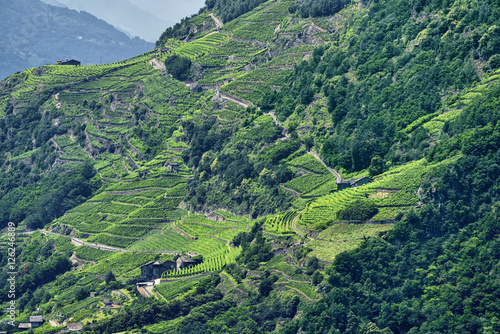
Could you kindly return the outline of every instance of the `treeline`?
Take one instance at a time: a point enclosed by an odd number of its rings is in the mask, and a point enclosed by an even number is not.
[[[308,17],[316,17],[334,15],[342,9],[352,1],[349,0],[307,0],[299,4],[294,4],[289,7],[289,12],[292,13],[298,11],[301,17],[305,18]]]
[[[216,12],[221,18],[224,23],[232,20],[250,11],[262,3],[266,2],[266,0],[206,0],[205,4],[208,9]]]

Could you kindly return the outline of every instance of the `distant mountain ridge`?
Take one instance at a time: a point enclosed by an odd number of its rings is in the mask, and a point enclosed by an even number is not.
[[[138,38],[131,39],[107,23],[86,12],[79,12],[65,8],[52,6],[37,0],[21,0],[15,1],[1,0],[2,11],[0,13],[0,42],[2,46],[0,53],[0,78],[5,77],[15,72],[26,68],[48,64],[52,64],[59,60],[75,58],[85,64],[106,63],[121,60],[152,49],[154,45]]]

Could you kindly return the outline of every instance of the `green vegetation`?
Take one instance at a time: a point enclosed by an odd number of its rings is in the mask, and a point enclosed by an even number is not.
[[[207,7],[165,32],[157,43],[162,49],[114,64],[74,67],[46,66],[17,73],[0,84],[0,224],[21,223],[19,229],[43,227],[62,236],[43,236],[38,233],[19,234],[20,321],[37,308],[48,319],[60,314],[94,325],[83,333],[141,331],[184,333],[257,332],[261,333],[370,332],[403,333],[498,332],[498,261],[499,103],[498,32],[500,6],[492,1],[440,2],[384,0],[369,2],[271,0],[244,3],[207,0]],[[143,298],[133,284],[144,264],[196,252],[193,266],[164,274],[154,298]],[[356,188],[337,186],[334,168],[346,179],[369,175],[374,181]],[[123,248],[120,253],[71,244],[70,236],[92,243]],[[120,311],[105,308],[104,300],[118,302]],[[2,250],[0,264],[7,265],[7,254]],[[8,246],[8,235],[0,238],[1,246]],[[210,14],[223,19],[222,28]]]
[[[202,274],[208,272],[213,272],[220,271],[225,266],[235,262],[236,258],[241,254],[241,248],[230,248],[224,246],[220,248],[209,253],[206,253],[203,257],[203,262],[194,266],[173,271],[165,272],[163,275],[164,278],[171,278],[191,276]]]
[[[179,280],[160,284],[155,287],[156,291],[162,295],[166,300],[172,300],[178,297],[183,296],[190,292],[193,292],[196,285],[200,282],[201,278],[196,278],[192,279],[184,280]]]

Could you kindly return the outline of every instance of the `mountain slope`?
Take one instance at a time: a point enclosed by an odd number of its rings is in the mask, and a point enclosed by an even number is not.
[[[46,66],[14,75],[1,82],[1,221],[5,226],[9,220],[55,233],[43,237],[37,231],[33,237],[55,246],[36,256],[50,267],[56,256],[74,252],[83,261],[95,261],[72,271],[61,264],[64,275],[50,281],[23,285],[24,317],[44,300],[43,315],[52,318],[61,312],[85,323],[97,322],[88,332],[119,332],[138,329],[159,333],[283,332],[384,333],[453,332],[485,333],[498,331],[498,261],[499,114],[500,74],[495,47],[498,4],[459,1],[452,3],[383,1],[344,3],[328,16],[311,2],[273,0],[247,7],[229,22],[218,20],[233,13],[223,0],[207,1],[208,9],[164,32],[157,44],[162,49],[116,63],[96,66]],[[94,309],[115,290],[139,275],[141,264],[170,258],[189,253],[200,262],[189,268],[167,272],[155,290],[128,288],[158,301],[129,296],[119,302],[121,310],[95,314]],[[69,190],[66,214],[53,209],[60,191],[44,201],[43,187]],[[61,295],[57,287],[73,280],[79,287]],[[58,175],[77,180],[69,187],[58,187]],[[101,293],[95,297],[76,294],[82,288]],[[76,237],[86,246],[74,246],[65,235]],[[42,285],[49,294],[29,294]],[[107,273],[111,268],[119,280],[115,284]],[[22,263],[28,268],[34,261],[25,256]],[[28,271],[21,273],[27,282],[31,277]],[[48,215],[38,214],[45,206]]]
[[[151,44],[139,39],[131,39],[108,24],[85,12],[80,13],[66,8],[54,7],[37,0],[23,0],[21,1],[2,1],[2,7],[0,29],[2,33],[0,40],[2,44],[0,77],[4,78],[14,72],[35,66],[46,64],[53,64],[60,59],[76,59],[85,64],[105,63],[116,61],[136,55],[151,49]]]

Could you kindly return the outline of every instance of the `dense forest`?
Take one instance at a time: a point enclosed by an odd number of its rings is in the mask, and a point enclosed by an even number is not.
[[[208,0],[199,13],[166,30],[157,43],[158,50],[116,63],[89,67],[47,66],[17,73],[0,83],[0,225],[17,225],[16,254],[19,321],[25,322],[36,312],[59,326],[46,323],[33,333],[55,332],[68,327],[69,318],[88,333],[500,333],[500,203],[500,29],[500,5],[493,1],[420,1],[390,0],[366,1],[242,1]],[[8,247],[2,247],[0,279],[7,279]],[[177,262],[152,280],[148,267],[172,265]],[[0,297],[4,307],[9,301],[7,286],[2,287]],[[11,330],[4,315],[0,320],[0,330]],[[2,246],[9,244],[8,233],[0,239]]]

